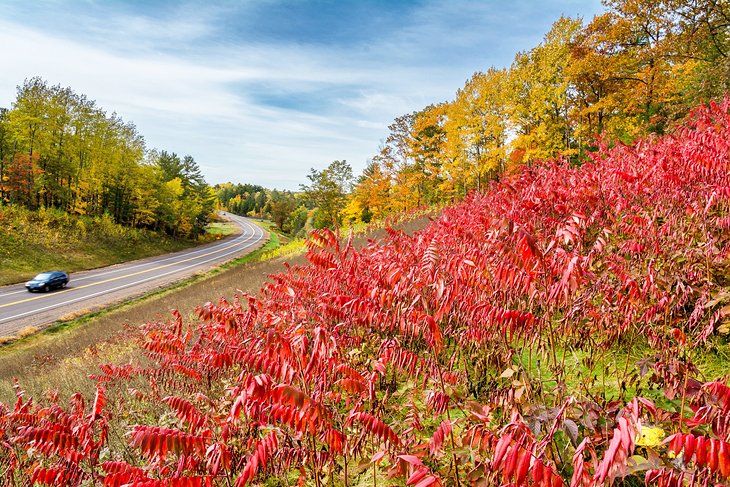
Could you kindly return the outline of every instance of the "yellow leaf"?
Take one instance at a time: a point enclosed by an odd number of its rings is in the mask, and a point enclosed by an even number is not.
[[[640,434],[636,441],[636,445],[640,446],[644,446],[653,447],[660,445],[663,439],[666,435],[665,431],[658,427],[642,426]]]

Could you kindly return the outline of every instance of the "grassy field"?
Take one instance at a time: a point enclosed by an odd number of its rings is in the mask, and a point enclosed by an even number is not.
[[[235,230],[229,224],[215,222],[204,236],[197,240],[175,240],[159,233],[116,225],[109,217],[95,218],[72,216],[62,212],[43,209],[35,212],[9,207],[0,207],[0,286],[25,281],[44,270],[59,269],[71,272],[96,268],[180,250],[220,238]]]

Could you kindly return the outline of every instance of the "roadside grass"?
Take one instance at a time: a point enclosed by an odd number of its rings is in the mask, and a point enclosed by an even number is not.
[[[231,234],[236,231],[236,227],[233,223],[227,222],[211,222],[206,227],[206,233],[210,235],[222,236],[226,236]]]
[[[137,343],[140,324],[171,321],[170,311],[176,309],[181,313],[186,324],[193,326],[197,320],[194,309],[210,301],[229,300],[243,292],[257,294],[270,275],[285,271],[284,262],[294,265],[306,264],[304,239],[291,240],[285,235],[278,233],[271,222],[255,221],[269,232],[269,239],[265,245],[243,257],[231,261],[202,275],[198,275],[156,292],[106,309],[54,325],[40,332],[12,342],[0,348],[0,402],[8,404],[15,400],[14,379],[18,379],[20,387],[30,396],[40,397],[50,390],[57,390],[61,398],[68,399],[73,392],[80,392],[88,397],[93,397],[93,381],[88,380],[88,376],[99,372],[99,364],[110,363],[120,364],[143,358]],[[393,226],[407,232],[416,231],[429,222],[427,218],[421,217],[414,220],[405,221]],[[361,246],[384,235],[384,230],[371,230],[354,238],[356,245]]]

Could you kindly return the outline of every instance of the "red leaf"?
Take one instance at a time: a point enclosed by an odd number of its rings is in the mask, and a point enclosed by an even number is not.
[[[438,478],[432,475],[429,475],[426,477],[417,484],[416,483],[415,487],[426,487],[432,484],[437,481],[438,481]]]
[[[718,440],[719,443],[718,460],[719,467],[722,477],[727,478],[730,476],[730,455],[728,449],[728,444],[724,441]]]
[[[523,484],[527,476],[528,470],[529,469],[532,457],[531,453],[527,450],[523,450],[522,455],[517,465],[515,477],[515,483],[519,486]]]
[[[421,459],[413,455],[398,455],[397,458],[401,459],[412,465],[417,466],[423,466],[423,463]]]

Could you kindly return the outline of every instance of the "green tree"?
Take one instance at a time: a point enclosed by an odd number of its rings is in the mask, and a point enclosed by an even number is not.
[[[287,225],[291,234],[298,237],[303,236],[303,234],[306,230],[310,212],[305,205],[301,204],[289,214]]]
[[[353,177],[352,168],[345,160],[332,162],[329,166],[321,171],[312,168],[307,178],[311,181],[311,185],[300,185],[306,197],[316,209],[315,214],[314,227],[319,228],[329,227],[334,229],[342,224],[341,212],[345,208],[347,195],[351,188]]]
[[[409,139],[409,155],[412,163],[408,169],[416,183],[415,189],[417,193],[417,205],[435,203],[441,200],[439,189],[442,178],[442,168],[446,135],[444,128],[446,117],[446,104],[430,105],[414,115]]]
[[[161,213],[161,220],[166,223],[166,230],[173,235],[196,236],[201,233],[208,221],[208,215],[214,210],[216,194],[205,182],[199,167],[192,156],[186,155],[182,159],[174,153],[169,153],[164,150],[151,156],[152,164],[157,167],[161,185],[166,186],[164,193],[166,197],[165,204],[158,206]]]
[[[282,191],[272,190],[266,209],[269,214],[271,219],[281,231],[288,232],[292,231],[289,225],[289,218],[291,214],[297,206],[297,202],[296,199],[292,193],[288,191]]]

